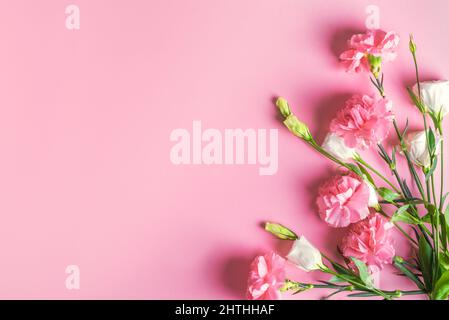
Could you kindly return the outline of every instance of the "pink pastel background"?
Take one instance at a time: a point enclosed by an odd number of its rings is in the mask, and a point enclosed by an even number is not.
[[[419,56],[424,78],[449,78],[447,11],[449,4],[446,0],[412,1],[342,0],[338,1],[262,0],[58,0],[0,0],[0,257],[0,298],[227,299],[243,299],[249,262],[258,254],[275,249],[284,254],[288,247],[263,232],[259,224],[265,220],[274,220],[290,226],[330,255],[336,255],[335,242],[342,234],[327,227],[317,217],[314,198],[317,187],[333,171],[333,166],[291,136],[278,122],[272,100],[277,94],[288,98],[296,113],[308,123],[319,141],[323,138],[330,120],[348,95],[357,92],[373,92],[366,75],[349,75],[339,68],[336,58],[350,33],[364,29],[365,7],[372,3],[380,7],[381,28],[398,31],[402,39],[398,60],[386,66],[386,86],[402,125],[408,115],[414,127],[418,125],[416,112],[407,99],[404,85],[413,83],[413,72],[406,39],[412,32],[419,45]],[[205,128],[279,128],[279,170],[275,176],[259,176],[257,166],[174,166],[170,161],[170,132],[177,127],[191,129],[193,120],[201,120]],[[72,32],[65,28],[65,6],[74,3],[81,9],[81,30]],[[72,263],[81,268],[81,290],[65,289],[65,267]],[[398,276],[388,276],[388,269],[381,283],[386,288],[411,286]],[[320,279],[319,275],[290,270],[291,277],[305,281]],[[311,291],[296,298],[321,298],[323,291]],[[407,251],[398,236],[398,251],[404,255]]]

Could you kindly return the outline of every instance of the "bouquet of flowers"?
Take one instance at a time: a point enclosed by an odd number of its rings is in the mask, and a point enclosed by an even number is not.
[[[410,35],[409,47],[416,74],[416,85],[407,89],[410,99],[422,115],[423,122],[422,131],[409,133],[408,122],[403,129],[398,126],[384,84],[383,63],[395,59],[399,38],[396,33],[379,30],[370,30],[365,33],[353,35],[348,42],[349,47],[339,58],[349,72],[366,72],[379,96],[353,95],[330,124],[330,130],[323,143],[319,144],[314,138],[306,124],[298,119],[285,99],[278,98],[276,104],[287,128],[305,143],[338,166],[337,173],[319,188],[316,203],[319,215],[324,222],[335,228],[347,228],[338,246],[342,259],[335,261],[313,246],[305,237],[278,223],[267,222],[264,229],[280,239],[292,242],[291,250],[285,258],[273,252],[256,258],[252,264],[248,282],[247,295],[249,299],[279,299],[282,291],[297,293],[316,288],[324,288],[333,290],[328,297],[345,292],[351,297],[379,297],[390,300],[406,295],[423,295],[436,300],[447,299],[449,294],[449,262],[448,239],[449,207],[445,201],[448,194],[444,190],[443,119],[449,112],[449,81],[420,82],[416,44]],[[416,290],[381,290],[377,281],[379,272],[387,264],[392,264],[402,276],[406,277],[416,286]],[[326,274],[326,279],[317,283],[305,283],[286,278],[286,263],[292,264],[307,272],[314,271]],[[391,234],[396,230],[401,233],[412,248],[413,256],[405,258],[396,254]],[[358,151],[369,149],[376,151],[390,172],[384,174],[362,158]],[[410,172],[410,181],[405,180],[397,165],[397,156],[403,156]],[[391,130],[397,137],[397,144],[387,146],[384,142]],[[434,184],[439,171],[439,188]]]

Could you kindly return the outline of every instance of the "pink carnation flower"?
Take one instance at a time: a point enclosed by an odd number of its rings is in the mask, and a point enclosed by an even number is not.
[[[256,257],[252,263],[248,281],[247,296],[249,300],[278,300],[281,296],[279,291],[285,281],[285,259],[274,253],[269,253],[265,255]]]
[[[325,183],[319,188],[317,202],[320,216],[326,223],[335,228],[348,226],[349,224],[357,222],[363,219],[369,215],[369,206],[377,204],[377,197],[374,190],[358,176],[352,173],[338,174]]]
[[[346,102],[345,106],[338,114],[336,118],[331,123],[330,130],[343,138],[346,145],[351,148],[355,148],[366,149],[373,145],[375,145],[384,140],[388,135],[391,123],[394,117],[392,113],[392,102],[384,98],[377,100],[367,95],[355,95]]]
[[[391,264],[395,254],[392,237],[392,228],[393,226],[387,219],[376,213],[372,213],[368,218],[353,225],[349,229],[347,233],[342,240],[340,248],[344,257],[348,258],[353,257],[359,259],[368,265],[372,273],[383,268],[384,265]]]
[[[370,30],[365,33],[353,35],[348,42],[349,49],[341,54],[340,58],[343,64],[346,68],[348,72],[353,72],[370,71],[370,67],[368,59],[368,54],[377,57],[381,57],[383,61],[391,61],[395,59],[397,55],[395,51],[399,43],[399,36],[393,32],[387,32],[380,30]]]

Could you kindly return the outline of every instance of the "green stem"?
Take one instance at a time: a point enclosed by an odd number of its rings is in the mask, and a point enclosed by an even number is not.
[[[359,291],[363,291],[375,293],[380,296],[381,296],[387,300],[391,300],[393,297],[384,293],[384,292],[378,289],[373,287],[371,288],[367,286],[363,283],[346,277],[345,275],[341,274],[338,273],[326,267],[322,269],[321,270],[321,271],[332,275],[337,276],[341,279],[357,287],[363,289]]]
[[[434,285],[437,279],[439,267],[439,247],[440,243],[439,236],[439,220],[440,210],[438,209],[433,212],[432,223],[432,228],[434,247],[434,253],[433,251],[434,258],[433,265],[432,284]],[[419,101],[422,105],[421,83],[420,83],[419,70],[415,51],[412,51],[412,55],[415,68],[416,79],[418,88],[418,95]],[[425,130],[426,138],[426,142],[431,162],[435,161],[433,158],[432,150],[430,148],[428,134],[426,110],[426,107],[423,113],[423,118]],[[434,175],[432,172],[431,176],[432,192],[433,197],[434,205],[437,206],[435,191]],[[430,202],[429,184],[428,179],[426,184],[428,189],[428,201]],[[441,205],[441,200],[442,194],[440,197],[440,207]]]
[[[431,203],[431,194],[430,181],[428,180],[426,180],[426,187],[427,193],[427,197],[426,199],[428,203]]]
[[[391,182],[383,175],[378,171],[375,169],[365,161],[361,158],[359,157],[355,160],[359,163],[364,166],[375,174],[385,182],[391,187],[398,193],[402,193],[401,192],[396,186],[394,186],[392,182]]]
[[[422,114],[423,118],[424,128],[425,133],[427,150],[429,154],[429,158],[431,159],[431,162],[433,162],[432,152],[430,148],[429,137],[428,131],[427,118],[425,113]],[[430,185],[428,180],[426,177],[427,200],[429,202],[431,202],[431,196]],[[432,185],[433,197],[435,205],[437,205],[435,201],[434,187],[433,182],[433,172],[432,175]],[[421,95],[419,98],[421,103]],[[415,61],[415,66],[416,64],[416,59]],[[432,166],[432,163],[429,165]],[[418,74],[417,77],[418,79]]]
[[[401,147],[404,154],[407,160],[407,163],[412,174],[414,180],[421,195],[422,199],[425,199],[424,191],[422,185],[422,184],[411,160],[409,153],[405,147],[404,149],[404,142],[403,137],[399,129],[395,118],[393,118],[393,122],[394,128],[400,141]],[[386,97],[385,91],[383,85],[383,81],[380,81],[374,74],[376,82],[372,82],[378,90],[383,99]],[[392,171],[396,178],[403,192],[405,197],[407,193],[398,172],[395,167]],[[419,228],[423,234],[427,233],[428,234],[430,233],[428,229],[422,225],[418,225]],[[420,85],[418,80],[418,88],[421,97]],[[417,217],[418,215],[416,209],[412,203],[412,207],[416,212]],[[415,65],[417,70],[416,62],[415,58]],[[381,144],[378,145],[382,148]]]
[[[394,222],[394,224],[406,238],[412,242],[416,247],[420,247],[419,246],[418,242],[411,237],[397,222]]]
[[[409,166],[418,188],[421,195],[423,199],[425,198],[424,193],[424,192],[420,179],[419,179],[415,169],[414,170],[413,164],[411,161],[408,151],[403,148],[404,155],[406,156]],[[383,81],[382,81],[377,77],[379,76],[374,75],[375,79],[375,83],[373,80],[373,83],[378,90],[382,98],[386,98],[385,90],[383,86]],[[404,143],[402,135],[400,132],[396,122],[396,119],[393,119],[393,125],[402,146],[404,145]]]
[[[309,141],[306,141],[308,144],[318,152],[337,164],[351,171],[352,171],[352,168],[346,163],[338,159],[324,149],[313,140]]]
[[[393,222],[393,223],[398,230],[410,241],[416,246],[419,247],[419,246],[418,242],[411,237],[397,222]],[[386,214],[381,208],[378,212],[385,217],[389,219],[392,218]]]
[[[437,207],[437,200],[435,190],[435,185],[434,176],[432,173],[431,177],[432,195],[435,207]]]
[[[355,290],[354,286],[350,285],[346,286],[340,285],[336,285],[338,284],[333,285],[306,283],[298,282],[290,280],[286,280],[289,284],[288,290],[293,290],[299,291],[304,290],[309,290],[314,288],[321,289],[337,289],[339,293],[346,291],[351,292]],[[397,290],[393,291],[389,290],[382,290],[378,289],[377,292],[362,290],[356,290],[362,292],[366,292],[368,297],[369,295],[376,296],[383,296],[383,297],[387,296],[391,298],[409,295],[416,295],[425,294],[424,290]],[[384,294],[382,295],[378,293]]]
[[[402,150],[406,158],[408,165],[416,184],[419,191],[423,199],[425,199],[425,195],[423,187],[420,179],[417,173],[409,153],[406,149],[407,148],[402,148]],[[401,148],[404,144],[404,141],[402,136],[400,133],[397,123],[395,119],[393,119],[393,124],[401,144]]]

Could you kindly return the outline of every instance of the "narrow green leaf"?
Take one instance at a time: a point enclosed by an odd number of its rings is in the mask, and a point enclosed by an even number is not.
[[[424,105],[420,102],[418,98],[415,94],[411,88],[407,87],[407,91],[408,91],[410,97],[415,105],[420,111],[422,114],[425,110],[425,109]]]
[[[337,276],[332,276],[334,277],[331,277],[328,281],[332,283],[345,283],[346,281],[341,279],[341,278]]]
[[[298,239],[298,236],[292,231],[284,226],[280,224],[267,222],[265,225],[265,230],[270,233],[274,235],[278,238],[284,240],[294,240]]]
[[[344,291],[346,291],[346,289],[344,288],[340,288],[342,289],[339,289],[335,291],[327,296],[323,298],[323,300],[327,300],[333,296]]]
[[[367,180],[368,180],[374,187],[375,183],[372,177],[368,171],[367,172],[366,168],[359,164],[357,164],[360,170]]]
[[[409,127],[409,120],[407,116],[406,121],[406,123],[403,130],[402,135],[404,137],[408,131]],[[394,152],[396,148],[393,148],[393,150]]]
[[[396,199],[400,197],[400,195],[389,189],[384,187],[380,187],[382,188],[378,188],[377,190],[379,194],[383,199],[387,201],[392,202]]]
[[[426,181],[429,180],[436,169],[438,161],[438,159],[437,158],[433,158],[432,164],[430,168],[428,170],[425,175],[425,179]]]
[[[353,293],[346,296],[350,297],[369,297],[376,296],[379,294],[368,292],[363,292],[359,293]]]
[[[447,223],[446,218],[444,214],[440,214],[441,227],[442,237],[443,248],[447,248],[448,240],[448,228],[449,230]]]
[[[350,170],[362,178],[363,178],[363,173],[358,166],[351,163],[348,163],[346,164]]]
[[[435,154],[436,144],[436,140],[435,135],[432,129],[430,127],[428,130],[428,147],[430,151],[430,155],[432,156]]]
[[[422,272],[425,285],[428,289],[432,288],[432,283],[433,253],[433,249],[424,237],[425,236],[421,236],[419,240],[419,246],[418,255],[420,268]]]
[[[404,222],[408,224],[410,224],[417,225],[421,223],[421,221],[414,217],[409,213],[406,211],[408,210],[410,206],[409,205],[405,205],[401,207],[394,213],[394,214],[391,219],[392,222]]]
[[[449,270],[449,257],[446,253],[440,252],[439,255],[439,266],[442,272],[443,273],[444,273]]]
[[[432,219],[431,215],[429,213],[425,215],[421,218],[421,221],[427,223],[431,223],[431,219]]]
[[[445,210],[444,214],[447,225],[449,222],[449,205],[448,205]]]
[[[447,192],[447,193],[443,195],[441,203],[441,207],[444,207],[445,202],[447,197],[449,194],[449,192]]]
[[[394,266],[405,276],[414,282],[418,287],[419,288],[423,290],[425,289],[424,285],[421,281],[414,273],[404,266],[403,261],[403,259],[399,257],[395,257],[394,260]]]
[[[351,269],[347,268],[336,262],[332,261],[330,261],[335,271],[344,276],[346,282],[350,280],[351,281],[358,281],[358,277],[356,277],[354,273]]]

